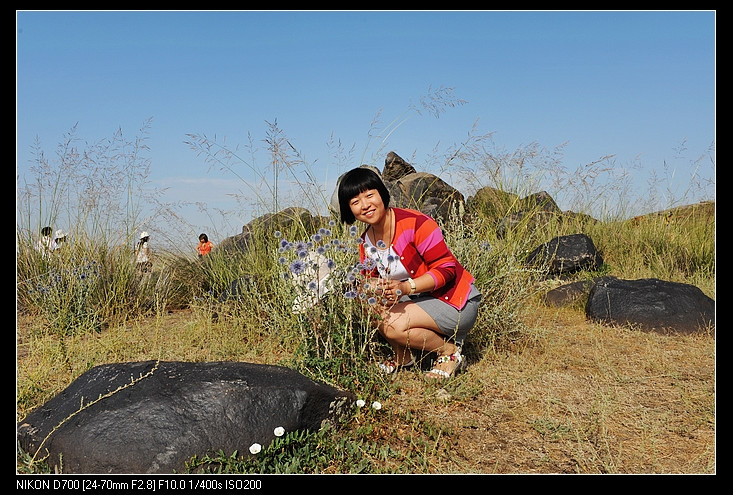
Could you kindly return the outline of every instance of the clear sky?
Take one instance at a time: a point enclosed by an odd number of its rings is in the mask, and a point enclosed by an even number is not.
[[[452,183],[454,177],[436,159],[466,140],[474,125],[476,134],[491,134],[492,147],[510,152],[535,142],[548,151],[562,146],[561,165],[571,171],[613,154],[612,167],[630,172],[642,190],[651,173],[686,183],[694,173],[714,183],[706,195],[689,200],[714,199],[716,112],[716,13],[712,11],[534,11],[347,12],[329,11],[203,11],[171,12],[17,11],[16,108],[18,181],[28,180],[32,145],[37,138],[49,158],[75,124],[77,137],[90,142],[112,137],[118,129],[132,139],[148,120],[147,138],[151,185],[165,189],[160,201],[189,201],[232,212],[219,219],[187,210],[193,244],[199,230],[219,233],[212,240],[238,233],[255,213],[236,208],[232,193],[254,194],[242,182],[255,176],[244,164],[234,174],[213,168],[186,143],[189,134],[199,134],[245,151],[251,140],[261,153],[258,159],[246,161],[264,177],[271,177],[266,140],[274,122],[306,164],[297,170],[309,170],[330,197],[337,175],[364,162],[383,168],[386,153],[392,149],[420,170],[431,171]],[[443,88],[455,104],[436,116],[420,104],[422,98]],[[339,142],[351,154],[335,151],[333,142]]]

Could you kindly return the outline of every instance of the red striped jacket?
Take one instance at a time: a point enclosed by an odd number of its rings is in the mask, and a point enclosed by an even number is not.
[[[403,264],[414,279],[426,273],[430,274],[436,283],[431,294],[460,310],[465,306],[474,278],[457,260],[446,244],[441,229],[435,220],[419,211],[393,207],[395,218],[395,230],[392,246]],[[360,246],[360,258],[362,262],[367,258],[363,242]],[[361,235],[363,240],[366,235],[366,230]]]

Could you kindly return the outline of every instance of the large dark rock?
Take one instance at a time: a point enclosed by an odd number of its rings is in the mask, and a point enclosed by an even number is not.
[[[583,299],[583,303],[587,302],[587,297],[591,289],[596,283],[608,280],[616,277],[598,277],[592,280],[581,280],[562,285],[550,290],[543,296],[542,300],[547,306],[558,307],[566,306],[574,303],[579,300]]]
[[[65,473],[164,473],[183,472],[187,461],[193,456],[223,451],[228,455],[236,451],[241,455],[249,455],[249,447],[256,442],[265,447],[275,438],[274,429],[281,426],[286,431],[319,429],[323,421],[335,419],[354,399],[352,394],[312,380],[293,370],[284,367],[240,362],[161,362],[149,361],[101,365],[87,371],[55,397],[29,414],[17,427],[18,440],[22,449],[33,456],[40,447],[38,459],[47,456],[48,465]]]
[[[655,331],[661,333],[693,333],[705,331],[715,325],[715,301],[693,285],[666,281],[652,278],[648,279],[628,280],[611,278],[599,281],[591,288],[585,310],[589,319],[608,324],[631,325],[645,331]]]
[[[583,270],[596,270],[604,263],[602,257],[597,251],[592,239],[585,234],[573,234],[564,236],[555,237],[550,241],[537,247],[527,257],[527,264],[546,268],[548,276],[557,276],[570,274]]]
[[[463,195],[456,189],[433,174],[425,172],[416,172],[404,176],[394,182],[396,190],[390,188],[390,192],[393,197],[393,206],[415,209],[433,218],[446,220],[450,218],[452,210],[465,202]]]

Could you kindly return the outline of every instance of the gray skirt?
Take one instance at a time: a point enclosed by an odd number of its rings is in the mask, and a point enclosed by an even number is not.
[[[457,345],[463,345],[466,336],[471,328],[475,325],[478,314],[478,310],[482,297],[481,293],[473,284],[466,304],[461,311],[446,302],[426,293],[409,296],[412,301],[431,316],[439,328],[441,333]]]

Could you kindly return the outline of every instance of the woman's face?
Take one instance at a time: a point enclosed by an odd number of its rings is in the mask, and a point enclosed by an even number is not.
[[[357,195],[350,200],[349,205],[355,219],[370,225],[378,223],[384,218],[386,211],[384,203],[377,189],[369,189]]]

